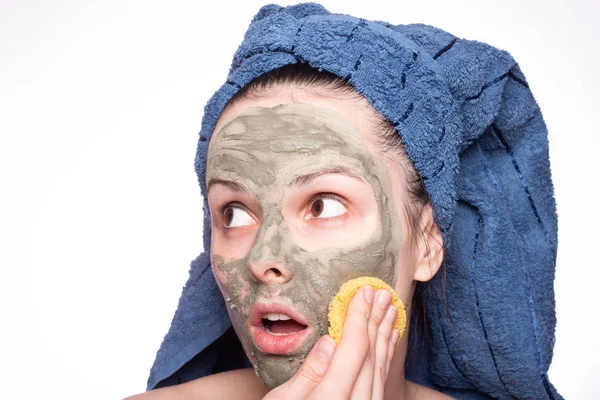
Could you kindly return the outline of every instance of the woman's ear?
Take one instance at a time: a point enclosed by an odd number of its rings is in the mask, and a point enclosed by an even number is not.
[[[414,280],[423,282],[428,281],[435,276],[442,264],[444,256],[444,252],[443,239],[440,230],[433,217],[433,211],[431,205],[427,204],[423,209],[419,218],[422,237],[417,239],[417,260],[414,277]]]

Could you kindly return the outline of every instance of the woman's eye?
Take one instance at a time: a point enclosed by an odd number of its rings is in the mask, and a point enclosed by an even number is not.
[[[347,210],[344,204],[340,201],[335,199],[329,198],[318,198],[311,203],[309,211],[309,215],[305,219],[324,218],[330,218],[338,216],[345,214]]]
[[[225,228],[232,228],[237,227],[248,226],[256,224],[254,220],[246,211],[241,208],[233,206],[228,206],[224,211]]]

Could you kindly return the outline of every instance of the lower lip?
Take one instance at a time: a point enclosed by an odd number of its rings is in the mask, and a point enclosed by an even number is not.
[[[262,327],[252,326],[250,330],[254,342],[257,348],[263,352],[278,355],[283,355],[288,354],[299,348],[302,344],[308,333],[308,327],[300,331],[284,335],[274,335]]]

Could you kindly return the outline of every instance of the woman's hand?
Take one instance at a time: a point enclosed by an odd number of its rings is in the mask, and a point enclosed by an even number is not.
[[[379,290],[375,293],[372,287],[366,285],[357,291],[348,308],[348,314],[343,327],[342,338],[337,349],[332,338],[327,335],[321,338],[309,354],[296,374],[287,382],[269,392],[262,400],[339,399],[383,399],[385,385],[390,364],[399,332],[392,328],[398,311],[391,304],[391,294],[386,290]]]

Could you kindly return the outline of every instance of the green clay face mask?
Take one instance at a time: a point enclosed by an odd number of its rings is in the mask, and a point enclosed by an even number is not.
[[[207,181],[232,181],[244,188],[260,208],[262,216],[255,227],[256,235],[248,252],[242,257],[231,257],[226,246],[217,246],[215,241],[223,239],[215,231],[215,215],[214,205],[210,205],[213,216],[211,259],[213,271],[226,301],[233,325],[258,376],[264,384],[271,388],[280,385],[291,378],[319,338],[328,332],[328,304],[345,281],[362,276],[374,276],[395,287],[395,270],[402,243],[400,223],[392,197],[392,192],[386,166],[369,152],[359,133],[339,113],[305,104],[287,104],[269,108],[250,108],[232,119],[213,135],[207,154]],[[377,230],[358,245],[351,247],[326,247],[311,251],[299,245],[284,216],[283,206],[288,187],[295,177],[333,167],[341,167],[351,171],[370,186],[375,197]],[[301,342],[286,354],[275,354],[262,351],[255,342],[256,318],[252,321],[251,308],[257,304],[268,304],[278,303],[303,316],[307,331]],[[282,267],[285,277],[266,282],[252,274],[251,265],[258,266],[266,264]],[[219,254],[214,252],[215,247],[219,247]]]

